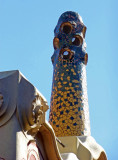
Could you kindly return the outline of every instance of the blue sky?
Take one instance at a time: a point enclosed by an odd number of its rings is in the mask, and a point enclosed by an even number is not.
[[[48,1],[44,0],[43,1],[37,0],[0,0],[0,71],[15,70],[20,70],[30,82],[36,86],[41,93],[45,96],[49,105],[50,101],[52,78],[52,74],[53,70],[50,57],[53,53],[53,39],[54,35],[53,31],[59,17],[63,12],[68,11],[76,11],[82,16],[84,23],[87,27],[86,37],[87,49],[88,57],[89,59],[87,67],[87,81],[88,87],[89,107],[90,113],[91,129],[92,135],[96,140],[105,150],[108,156],[108,160],[114,160],[118,159],[118,155],[117,151],[118,145],[118,86],[118,56],[117,52],[118,48],[117,40],[118,34],[117,27],[118,29],[118,10],[117,12],[118,0],[88,0],[90,1],[84,0],[83,1],[77,0],[69,1],[71,0],[62,0],[56,1],[52,0]]]

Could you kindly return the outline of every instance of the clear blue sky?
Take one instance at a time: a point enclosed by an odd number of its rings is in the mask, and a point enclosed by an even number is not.
[[[98,143],[102,145],[106,152],[109,160],[118,160],[118,88],[118,44],[118,39],[117,41],[118,33],[118,0],[70,0],[61,0],[57,1],[53,0],[48,1],[44,0],[0,0],[0,71],[14,70],[19,69],[32,84],[37,87],[40,92],[45,96],[49,104],[50,100],[52,79],[52,66],[50,57],[53,53],[53,31],[59,17],[63,12],[67,11],[76,11],[82,16],[84,23],[87,27],[86,37],[87,49],[89,59],[87,67],[87,74],[88,90],[89,104],[92,136],[95,138]]]

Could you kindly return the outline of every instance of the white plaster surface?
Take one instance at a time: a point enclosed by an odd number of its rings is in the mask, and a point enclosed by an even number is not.
[[[63,159],[64,160],[79,160],[75,154],[73,153],[65,153],[61,154],[61,155]]]

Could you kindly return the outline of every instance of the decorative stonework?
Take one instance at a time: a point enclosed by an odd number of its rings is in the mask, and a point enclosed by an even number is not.
[[[35,134],[37,133],[40,127],[45,121],[45,116],[46,112],[49,107],[48,107],[46,99],[43,96],[19,71],[15,70],[17,71],[0,72],[0,126],[4,125],[8,120],[12,117],[16,110],[19,121],[23,131],[34,135]]]
[[[33,110],[29,111],[32,113],[30,119],[31,120],[32,118],[33,122],[31,128],[32,129],[27,131],[31,133],[29,134],[36,134],[39,129],[41,126],[41,125],[45,123],[45,116],[46,112],[49,108],[47,102],[41,95],[37,94],[38,95],[35,95],[33,100],[31,104],[31,109]]]
[[[49,123],[46,120],[46,112],[49,108],[46,100],[42,94],[23,76],[20,72],[16,70],[17,71],[12,71],[0,72],[0,137],[2,137],[0,141],[0,154],[1,160],[37,160],[52,159],[56,159],[61,160],[61,158],[56,142],[56,138],[53,130]]]
[[[43,111],[41,109],[42,105],[41,104],[40,98],[37,94],[37,96],[35,96],[35,98],[32,103],[32,107],[33,119],[34,123],[39,123],[39,119],[40,121],[41,125],[43,122],[42,118],[41,118],[43,114]]]

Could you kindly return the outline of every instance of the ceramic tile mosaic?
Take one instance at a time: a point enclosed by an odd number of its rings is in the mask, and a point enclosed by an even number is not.
[[[55,132],[56,136],[60,137],[63,136],[73,136],[90,135],[90,124],[89,117],[88,98],[87,94],[86,71],[86,67],[88,56],[86,52],[86,48],[85,37],[86,28],[81,18],[78,14],[74,12],[69,11],[64,13],[63,13],[60,18],[54,31],[55,37],[53,42],[54,48],[54,54],[52,55],[53,71],[53,81],[52,86],[51,103],[50,110],[49,121],[53,128]]]

